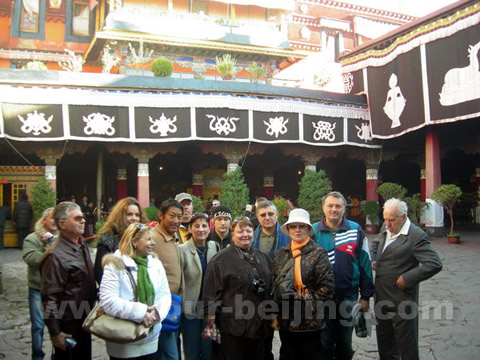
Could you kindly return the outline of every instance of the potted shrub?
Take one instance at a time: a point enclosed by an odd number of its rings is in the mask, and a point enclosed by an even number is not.
[[[438,203],[443,206],[450,218],[450,231],[447,235],[448,241],[450,243],[458,244],[460,241],[460,234],[454,232],[453,208],[458,200],[462,194],[462,190],[457,186],[453,184],[443,184],[435,189],[432,194],[431,198]]]
[[[407,203],[408,209],[408,216],[411,221],[417,226],[421,226],[421,218],[425,210],[428,206],[428,203],[424,202],[420,200],[420,194],[418,193],[410,197],[405,197],[405,202]]]
[[[380,212],[380,206],[377,201],[369,200],[364,203],[363,208],[363,212],[366,218],[365,232],[368,234],[377,234],[379,226],[378,225],[378,220]]]
[[[306,169],[304,174],[299,183],[299,192],[298,203],[299,207],[308,211],[310,215],[312,224],[321,220],[324,214],[323,213],[322,205],[320,200],[328,193],[332,190],[325,171],[321,169],[317,171],[314,171]]]
[[[156,77],[170,77],[172,73],[173,69],[173,65],[172,64],[168,59],[161,57],[153,61],[151,66],[151,70]]]
[[[401,185],[394,183],[389,182],[385,182],[379,186],[377,191],[380,195],[384,201],[386,201],[391,198],[396,198],[402,200],[403,200],[407,192],[407,189]]]
[[[221,76],[223,80],[232,80],[235,74],[234,70],[236,62],[236,59],[234,58],[229,54],[224,54],[221,58],[217,56],[216,59],[216,67],[218,72]]]

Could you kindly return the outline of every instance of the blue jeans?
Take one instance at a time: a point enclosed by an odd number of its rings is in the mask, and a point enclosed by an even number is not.
[[[40,291],[30,288],[28,290],[29,308],[31,323],[32,354],[32,360],[42,360],[45,354],[42,349],[44,329],[43,311],[42,311]]]
[[[182,325],[183,343],[185,359],[188,360],[196,360],[203,359],[210,360],[212,357],[211,340],[207,340],[201,337],[202,330],[206,327],[206,322],[202,319],[187,319],[182,313]]]
[[[159,344],[157,353],[159,360],[179,360],[178,346],[177,344],[179,333],[178,331],[176,332],[161,332],[159,338]]]
[[[352,346],[352,338],[353,326],[351,314],[353,307],[358,301],[358,296],[350,297],[344,297],[336,294],[332,300],[335,302],[335,309],[327,307],[325,317],[327,325],[327,328],[322,331],[321,339],[322,349],[322,360],[352,360],[354,352]]]

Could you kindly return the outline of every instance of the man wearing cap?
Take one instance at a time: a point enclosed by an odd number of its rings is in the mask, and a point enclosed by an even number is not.
[[[176,195],[175,200],[182,204],[183,208],[184,208],[183,213],[181,224],[178,231],[179,235],[178,239],[180,244],[186,241],[186,236],[188,233],[188,229],[189,223],[193,213],[193,203],[192,196],[187,193],[183,192]]]
[[[290,237],[282,232],[280,224],[278,222],[278,210],[273,202],[266,200],[256,205],[256,216],[260,226],[258,226],[254,234],[253,247],[264,253],[273,260],[275,251],[280,248],[288,245],[290,241]],[[273,331],[265,340],[265,359],[274,359],[272,352]],[[280,359],[288,358],[283,347],[280,347]],[[280,334],[280,338],[282,339],[282,334]]]
[[[363,311],[367,311],[369,307],[369,298],[374,294],[374,289],[368,241],[363,230],[359,224],[345,218],[346,200],[340,192],[332,191],[322,198],[322,208],[325,215],[323,219],[313,225],[315,233],[316,242],[326,250],[333,268],[335,283],[334,307],[330,306],[326,307],[327,330],[323,331],[321,336],[323,359],[348,360],[352,359],[354,352],[352,346],[352,337],[353,325],[351,313],[356,303],[360,303]]]
[[[232,214],[229,208],[225,206],[221,205],[212,209],[212,217],[214,225],[213,228],[209,235],[208,240],[212,240],[217,242],[220,246],[220,249],[223,249],[231,245],[232,237],[230,231],[230,225],[232,218]]]

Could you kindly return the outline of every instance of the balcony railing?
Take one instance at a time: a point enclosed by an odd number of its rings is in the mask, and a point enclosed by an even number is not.
[[[190,39],[218,41],[237,43],[248,45],[263,46],[282,48],[289,48],[286,29],[286,25],[278,22],[254,21],[248,21],[244,19],[238,19],[235,24],[231,24],[231,19],[225,18],[212,17],[202,13],[192,13],[176,11],[169,11],[157,8],[133,6],[125,6],[107,14],[104,30],[121,30]]]

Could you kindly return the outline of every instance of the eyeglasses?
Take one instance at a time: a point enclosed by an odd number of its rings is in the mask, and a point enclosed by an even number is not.
[[[144,224],[140,223],[139,224],[138,222],[137,227],[134,232],[132,236],[133,239],[139,231],[144,229],[148,228],[148,226]]]
[[[85,221],[85,219],[86,219],[84,215],[79,215],[74,217],[73,216],[73,220],[75,220],[77,222],[81,222],[82,220]]]
[[[303,229],[307,227],[307,225],[305,224],[297,224],[293,225],[288,225],[287,228],[290,229]]]
[[[246,217],[238,217],[234,219],[234,222],[241,221],[241,220],[245,220],[250,221],[250,218],[245,216]]]

